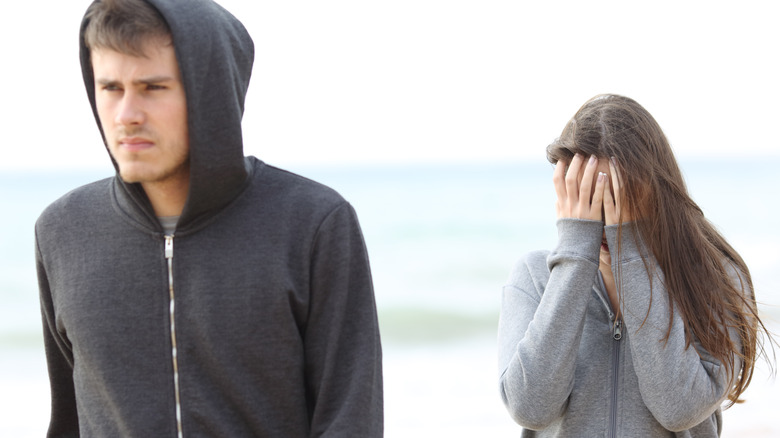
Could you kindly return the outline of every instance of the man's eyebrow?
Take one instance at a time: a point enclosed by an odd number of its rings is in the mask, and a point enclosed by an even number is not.
[[[144,85],[164,83],[169,82],[176,81],[177,79],[171,76],[152,76],[134,80],[133,83],[135,85]],[[95,81],[98,85],[105,86],[120,85],[120,81],[112,79],[106,78],[96,78]]]
[[[158,83],[171,82],[176,80],[176,78],[169,76],[153,76],[151,77],[141,78],[133,81],[133,84],[153,84]]]
[[[95,83],[102,86],[113,86],[118,84],[118,81],[112,80],[113,79],[99,78],[95,78]]]

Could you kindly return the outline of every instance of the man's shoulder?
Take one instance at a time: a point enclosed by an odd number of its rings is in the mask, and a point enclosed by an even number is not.
[[[39,227],[52,223],[60,223],[64,220],[72,217],[76,215],[85,215],[94,214],[106,207],[110,206],[110,188],[113,177],[109,177],[81,186],[70,191],[59,198],[46,207],[39,217],[37,222]]]
[[[332,208],[347,201],[334,189],[311,179],[293,172],[260,162],[255,170],[257,174],[254,180],[255,185],[263,191],[267,190],[272,197],[282,200],[286,203],[306,203],[313,207],[326,208]]]

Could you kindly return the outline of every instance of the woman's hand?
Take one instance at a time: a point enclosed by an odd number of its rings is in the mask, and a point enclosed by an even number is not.
[[[593,191],[593,183],[598,165],[598,158],[592,155],[585,165],[584,172],[580,176],[580,170],[583,165],[584,159],[580,154],[576,154],[571,161],[567,172],[565,163],[559,160],[556,165],[553,177],[554,185],[557,197],[556,208],[557,218],[571,218],[593,220],[602,220],[602,203],[605,191],[610,192],[606,174],[599,171]]]
[[[621,207],[620,203],[621,197],[621,188],[619,175],[616,167],[613,161],[611,159],[609,164],[613,190],[614,190],[614,198],[611,192],[608,185],[604,188],[603,202],[604,204],[604,220],[606,225],[614,225],[618,223],[620,219]]]

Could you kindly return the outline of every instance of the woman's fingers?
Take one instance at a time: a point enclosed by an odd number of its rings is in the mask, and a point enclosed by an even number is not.
[[[556,164],[553,176],[553,182],[556,194],[556,201],[555,205],[556,213],[556,217],[559,218],[568,217],[568,202],[565,184],[566,163],[561,160],[559,160]]]
[[[579,154],[575,154],[570,163],[565,176],[565,183],[568,200],[572,208],[577,205],[579,197],[579,172],[584,160],[583,156]]]
[[[579,206],[580,218],[593,219],[592,208],[592,191],[594,178],[596,175],[598,164],[598,159],[593,155],[591,155],[585,167],[580,184],[579,199]],[[601,207],[599,204],[599,214]],[[600,215],[597,219],[600,219]]]
[[[567,195],[566,190],[565,181],[566,165],[561,159],[556,163],[553,175],[553,182],[557,198],[560,200],[565,200]]]
[[[558,218],[573,218],[593,220],[605,220],[606,213],[602,208],[610,208],[610,214],[616,209],[614,198],[609,191],[610,177],[607,173],[599,171],[599,159],[595,156],[590,156],[587,160],[580,154],[575,154],[567,168],[566,163],[560,160],[556,163],[553,178],[554,186],[557,198],[556,211]],[[615,171],[611,170],[613,181],[617,181]],[[614,164],[610,163],[610,169],[614,169]]]
[[[610,189],[609,184],[605,184],[602,191],[603,193],[604,220],[606,225],[613,225],[617,223],[617,215],[615,203]],[[604,179],[607,180],[606,176]]]
[[[614,218],[614,223],[618,223],[617,222],[620,216],[621,208],[621,178],[618,171],[614,157],[612,157],[609,164],[612,182],[612,186],[614,193],[614,203],[615,207]]]
[[[595,220],[602,220],[602,201],[604,197],[604,187],[607,186],[607,175],[600,171],[597,176],[595,190],[592,197],[588,219]]]

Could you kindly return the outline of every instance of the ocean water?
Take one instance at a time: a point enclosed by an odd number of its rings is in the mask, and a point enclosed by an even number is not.
[[[530,250],[553,247],[556,240],[552,167],[544,161],[495,164],[289,168],[338,190],[356,207],[363,229],[372,266],[383,339],[386,392],[386,437],[442,436],[516,436],[519,430],[502,408],[497,389],[495,335],[500,299],[500,289],[517,257]],[[0,174],[0,199],[5,207],[0,224],[0,436],[43,436],[48,414],[48,386],[42,349],[34,261],[33,225],[37,216],[49,202],[80,185],[108,175],[108,172]],[[692,196],[745,259],[751,269],[763,317],[774,325],[780,318],[780,228],[778,194],[780,179],[771,162],[695,161],[681,162]],[[756,384],[756,402],[728,410],[726,436],[740,436],[750,424],[752,436],[770,436],[779,430],[757,415],[780,401],[776,384],[762,381]]]

